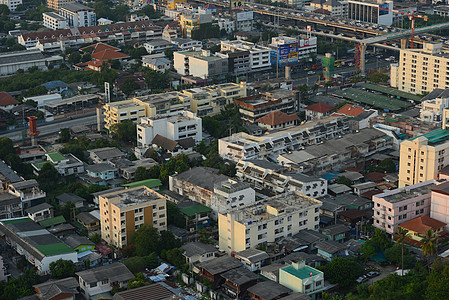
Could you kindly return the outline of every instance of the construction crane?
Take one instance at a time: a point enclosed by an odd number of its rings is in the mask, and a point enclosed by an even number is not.
[[[415,22],[415,18],[420,18],[425,20],[423,21],[427,21],[428,20],[428,16],[416,15],[414,10],[412,14],[396,10],[385,8],[383,8],[379,7],[379,10],[382,10],[391,12],[403,15],[408,16],[409,20],[411,20],[411,29],[410,48],[413,49],[414,47],[414,36]]]

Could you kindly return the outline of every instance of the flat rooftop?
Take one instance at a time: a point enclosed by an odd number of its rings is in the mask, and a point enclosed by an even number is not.
[[[162,196],[153,191],[152,193],[149,189],[142,186],[139,187],[133,188],[119,191],[109,194],[104,195],[103,197],[107,198],[114,204],[119,208],[124,208],[141,204],[157,200],[166,199]]]
[[[403,201],[409,199],[414,198],[421,195],[430,194],[432,189],[438,184],[435,180],[430,180],[424,182],[413,185],[406,187],[393,190],[383,193],[375,195],[376,198],[381,198],[390,203],[395,203]]]
[[[449,130],[442,129],[439,129],[435,130],[417,137],[416,137],[409,140],[413,140],[420,137],[424,137],[427,138],[429,146],[430,145],[435,145],[440,144],[449,140]]]

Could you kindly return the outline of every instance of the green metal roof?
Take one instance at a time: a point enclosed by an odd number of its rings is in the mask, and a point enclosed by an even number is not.
[[[43,220],[39,222],[40,225],[45,228],[59,224],[64,223],[66,222],[65,218],[61,215],[56,217]]]
[[[0,221],[4,224],[12,224],[16,223],[27,222],[32,221],[31,219],[27,218],[19,218],[21,219],[16,219],[6,220]]]
[[[355,88],[349,88],[345,90],[338,90],[333,92],[333,94],[343,98],[351,100],[355,102],[366,104],[374,107],[394,111],[400,110],[412,106],[412,104],[406,101],[403,101],[385,96],[384,95],[380,95],[359,89]]]
[[[321,272],[315,269],[308,266],[306,266],[298,270],[291,266],[287,266],[289,267],[282,268],[282,270],[298,278],[303,279],[309,278],[309,277],[321,274]]]
[[[40,252],[46,256],[50,256],[68,253],[74,252],[74,250],[64,243],[59,243],[45,245],[37,246],[36,247]]]
[[[420,101],[423,97],[421,96],[412,94],[394,89],[389,87],[378,85],[367,83],[361,85],[363,86],[361,87],[372,90],[391,95],[407,99],[416,101]]]
[[[431,145],[437,144],[445,141],[449,140],[449,130],[442,129],[438,129],[433,131],[419,136],[411,139],[409,140],[413,140],[420,137],[424,137],[428,139],[428,144]]]
[[[131,188],[142,186],[147,186],[145,187],[151,188],[158,187],[162,185],[162,183],[160,179],[148,179],[144,180],[125,184],[123,186]]]
[[[58,152],[50,152],[52,153],[47,153],[47,154],[50,158],[52,161],[57,162],[61,161],[66,159],[63,155]]]
[[[195,205],[187,207],[180,209],[181,212],[189,217],[191,217],[197,214],[208,212],[210,212],[212,209],[201,204],[196,204],[198,205]]]
[[[387,118],[386,117],[385,121],[391,123],[398,122],[398,120],[397,119]]]

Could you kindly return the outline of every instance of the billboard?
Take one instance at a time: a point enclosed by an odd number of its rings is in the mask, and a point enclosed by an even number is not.
[[[237,15],[237,21],[247,21],[252,20],[254,19],[253,12],[254,11],[247,11],[245,12],[238,12]]]
[[[312,38],[305,39],[301,39],[298,44],[298,47],[301,48],[313,46],[316,46],[317,44],[317,38],[315,37],[310,37]]]
[[[389,14],[389,11],[384,9],[389,9],[389,3],[383,3],[385,4],[380,4],[379,7],[379,16],[385,15]]]
[[[240,0],[231,0],[231,8],[232,10],[243,9],[244,7],[244,1]]]

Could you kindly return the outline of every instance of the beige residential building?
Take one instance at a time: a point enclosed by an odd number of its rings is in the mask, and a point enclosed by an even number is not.
[[[392,87],[395,87],[402,91],[409,92],[415,94],[421,94],[424,92],[432,92],[435,88],[445,89],[449,88],[449,55],[442,52],[442,43],[424,43],[423,49],[401,49],[399,62],[391,65],[391,69],[390,82]]]
[[[162,195],[144,186],[122,190],[99,196],[100,217],[101,229],[101,237],[110,245],[120,248],[125,247],[136,230],[145,223],[161,231],[167,230],[167,221],[166,200]]]
[[[48,0],[47,2],[47,6],[51,9],[58,11],[63,5],[74,3],[77,2],[74,0]]]
[[[438,172],[445,166],[449,164],[449,130],[439,129],[405,141],[400,144],[399,188],[434,179],[438,179]]]
[[[315,199],[296,192],[291,192],[271,197],[257,203],[241,207],[223,214],[218,214],[219,236],[219,245],[220,249],[229,253],[241,251],[261,245],[269,243],[273,243],[281,239],[295,234],[304,229],[318,230],[320,218],[320,209],[322,202]]]

